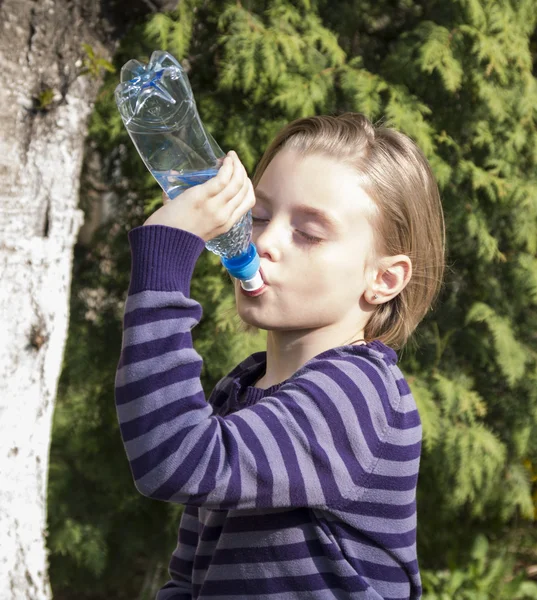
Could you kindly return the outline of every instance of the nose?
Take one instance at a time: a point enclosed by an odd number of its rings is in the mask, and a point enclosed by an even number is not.
[[[257,249],[259,256],[274,262],[281,259],[283,237],[283,232],[276,226],[274,221],[269,221],[269,222],[256,225],[253,230],[252,238]]]

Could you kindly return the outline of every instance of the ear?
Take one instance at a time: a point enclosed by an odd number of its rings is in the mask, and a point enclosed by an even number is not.
[[[373,279],[366,293],[366,299],[370,304],[377,305],[385,303],[398,295],[406,286],[410,280],[412,275],[412,264],[410,258],[405,255],[398,255],[390,257],[385,257],[381,259]]]

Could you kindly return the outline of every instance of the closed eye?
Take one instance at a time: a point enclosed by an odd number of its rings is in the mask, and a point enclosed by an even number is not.
[[[324,241],[320,238],[307,234],[304,232],[298,231],[298,233],[308,241],[308,242],[316,244],[323,242]]]
[[[313,236],[310,235],[304,232],[297,230],[297,233],[310,243],[313,244],[318,244],[324,241],[323,240],[323,239]],[[252,214],[252,221],[255,226],[256,223],[261,224],[259,223],[264,223],[269,221],[269,219],[263,219],[256,217],[255,218]]]

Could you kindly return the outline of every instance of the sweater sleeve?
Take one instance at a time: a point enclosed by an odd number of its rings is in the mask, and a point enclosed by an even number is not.
[[[192,572],[194,559],[198,542],[198,529],[199,525],[198,516],[198,508],[194,506],[185,506],[179,526],[177,546],[172,555],[169,566],[169,573],[171,578],[157,593],[156,600],[192,600]]]
[[[395,417],[388,388],[391,383],[381,366],[375,366],[363,356],[336,359],[328,352],[319,355],[305,365],[275,392],[255,404],[224,417],[217,415],[206,401],[200,381],[202,359],[192,347],[191,330],[201,319],[201,306],[189,296],[190,277],[197,257],[203,248],[203,240],[187,232],[160,226],[145,226],[131,231],[129,236],[133,260],[131,285],[125,309],[122,350],[116,376],[116,403],[121,433],[137,489],[144,495],[157,499],[218,509],[256,509],[305,506],[321,508],[328,506],[343,508],[371,483],[374,470],[374,485],[411,489],[416,486],[417,470],[414,459],[406,463],[397,462],[398,476],[394,482],[394,461],[399,461],[399,446],[387,444]],[[398,420],[407,417],[399,412]]]

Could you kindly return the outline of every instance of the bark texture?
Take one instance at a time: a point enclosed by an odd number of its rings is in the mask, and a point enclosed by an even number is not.
[[[99,80],[80,73],[85,55],[81,43],[89,43],[97,54],[109,59],[118,40],[128,25],[150,11],[173,8],[176,2],[144,0],[0,0],[0,61],[3,81],[0,88],[0,410],[0,597],[4,600],[43,600],[51,597],[47,571],[46,542],[46,490],[52,414],[68,325],[68,305],[73,248],[84,214],[77,208],[80,175],[88,117],[100,84]]]

